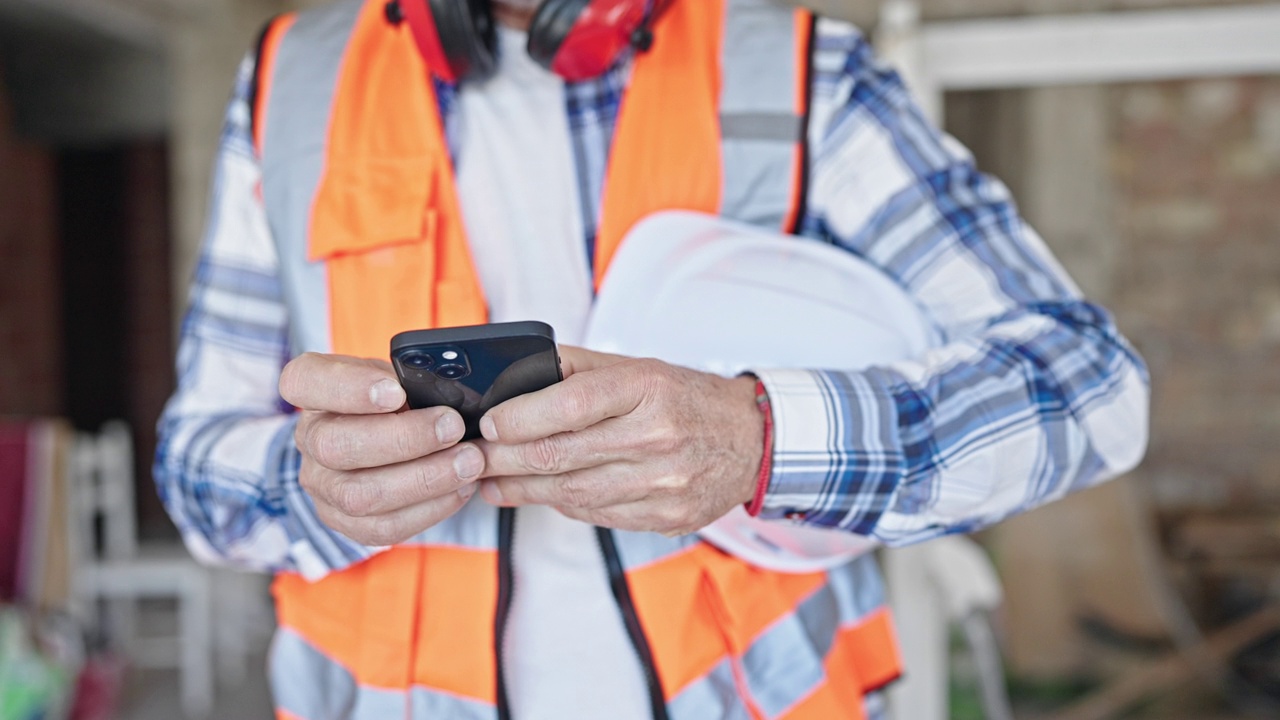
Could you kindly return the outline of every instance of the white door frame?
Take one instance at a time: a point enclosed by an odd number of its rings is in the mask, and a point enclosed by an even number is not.
[[[950,90],[999,89],[1230,76],[1280,74],[1280,1],[1227,7],[1035,16],[922,24],[917,0],[889,0],[883,4],[877,39],[882,56],[901,71],[927,114],[936,121],[943,122],[943,95]]]

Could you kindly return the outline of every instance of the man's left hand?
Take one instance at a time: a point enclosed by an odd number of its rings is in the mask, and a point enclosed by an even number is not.
[[[609,528],[676,535],[694,532],[753,498],[763,451],[764,418],[757,406],[754,380],[748,377],[729,379],[648,359],[631,359],[562,346],[563,382],[544,390],[515,398],[491,410],[480,423],[486,441],[478,443],[488,459],[480,493],[491,503],[499,506],[547,505],[574,519]]]

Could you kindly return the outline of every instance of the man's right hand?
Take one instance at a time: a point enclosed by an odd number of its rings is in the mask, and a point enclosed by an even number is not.
[[[319,518],[327,525],[358,543],[381,547],[403,542],[450,516],[463,507],[477,489],[476,481],[484,469],[484,455],[471,443],[458,444],[464,433],[464,421],[454,409],[440,407],[420,410],[405,409],[406,396],[388,362],[309,353],[296,358],[284,368],[279,384],[282,398],[302,411],[295,437],[302,456],[299,482],[315,503]]]

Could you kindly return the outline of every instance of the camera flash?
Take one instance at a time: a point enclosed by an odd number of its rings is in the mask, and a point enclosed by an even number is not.
[[[445,351],[441,356],[446,360],[456,360],[459,356],[456,351]]]

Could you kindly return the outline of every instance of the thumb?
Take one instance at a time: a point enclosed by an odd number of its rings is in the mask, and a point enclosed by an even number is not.
[[[279,382],[279,392],[284,400],[299,409],[344,414],[374,414],[391,412],[401,407],[405,401],[405,395],[390,364],[386,361],[325,354],[307,353],[291,360],[283,369]]]
[[[575,374],[603,368],[629,359],[622,356],[597,352],[573,346],[563,345],[559,347],[562,373],[566,379]]]

